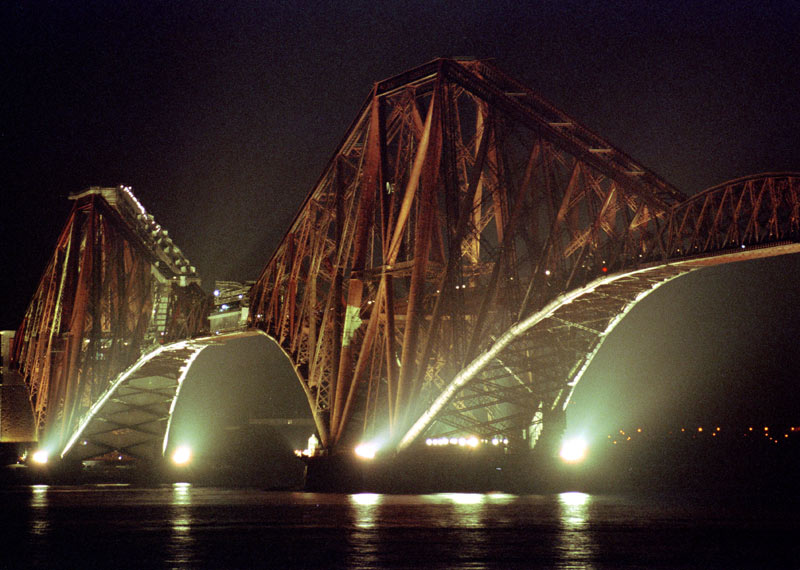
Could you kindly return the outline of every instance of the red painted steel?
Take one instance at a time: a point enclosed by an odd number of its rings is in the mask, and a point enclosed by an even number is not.
[[[796,234],[796,220],[786,226],[780,216],[797,209],[795,177],[761,177],[691,199],[486,61],[440,59],[377,84],[251,292],[251,323],[275,338],[292,359],[312,407],[323,447],[330,451],[349,447],[365,437],[397,441],[458,374],[514,325],[571,290],[577,290],[598,278],[661,265],[690,254],[712,254],[742,242]],[[576,379],[615,321],[643,292],[689,269],[685,268],[640,274],[597,289],[614,292],[614,301],[595,294],[591,303],[579,302],[527,331],[451,399],[428,434],[524,435],[533,422],[555,423]],[[769,195],[771,214],[763,211]]]

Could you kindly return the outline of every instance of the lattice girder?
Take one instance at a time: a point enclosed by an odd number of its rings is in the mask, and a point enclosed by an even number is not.
[[[478,351],[487,336],[500,333],[511,323],[548,299],[547,288],[557,290],[587,281],[603,261],[642,250],[641,243],[657,231],[651,221],[683,196],[613,147],[489,65],[474,61],[438,60],[406,74],[378,84],[251,292],[253,323],[280,342],[303,376],[306,389],[313,392],[323,446],[334,449],[339,441],[358,436],[358,428],[349,426],[356,402],[370,402],[359,414],[374,419],[384,414],[385,429],[395,432],[412,420],[422,388],[443,353],[457,368]],[[326,222],[319,224],[318,207],[328,206]],[[327,237],[325,248],[313,244],[314,235]],[[373,364],[373,352],[384,360]]]
[[[401,448],[408,446],[423,432],[429,437],[453,436],[453,425],[470,426],[471,432],[457,434],[462,436],[472,434],[487,438],[498,436],[512,439],[526,433],[536,414],[537,404],[526,403],[527,415],[519,413],[520,404],[526,400],[521,389],[512,389],[509,379],[526,380],[525,387],[545,411],[560,413],[565,409],[578,382],[605,339],[624,316],[639,302],[658,287],[688,272],[713,265],[800,252],[800,244],[781,241],[759,247],[740,247],[706,256],[698,256],[675,260],[670,264],[657,265],[601,278],[583,288],[565,295],[541,311],[516,324],[471,363],[454,376],[454,380],[426,410],[400,443]],[[505,418],[492,417],[492,422],[482,422],[475,418],[474,411],[488,405],[489,399],[493,403],[504,402],[511,405]],[[505,419],[509,432],[491,431]],[[502,368],[510,368],[505,376]],[[505,383],[497,382],[505,377]],[[482,397],[484,406],[478,402]]]

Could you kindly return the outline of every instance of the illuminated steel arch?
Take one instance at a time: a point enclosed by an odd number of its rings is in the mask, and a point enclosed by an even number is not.
[[[547,415],[565,409],[579,380],[607,336],[630,309],[656,288],[690,271],[713,265],[800,252],[797,240],[800,233],[800,173],[767,173],[733,180],[711,188],[675,205],[664,217],[663,229],[655,238],[662,245],[665,262],[633,263],[613,274],[600,277],[586,285],[561,294],[540,309],[514,324],[457,374],[403,437],[398,447],[406,447],[428,429],[435,436],[450,436],[466,432],[489,436],[499,433],[515,433],[517,414],[527,420],[532,406],[536,406],[535,421],[524,434],[531,445],[535,444]],[[543,385],[556,395],[545,408],[539,403]],[[524,380],[537,377],[536,384]]]
[[[516,323],[459,372],[402,438],[399,448],[406,447],[427,430],[434,438],[472,432],[486,437],[506,433],[523,436],[533,447],[545,425],[547,416],[555,417],[555,430],[560,430],[559,419],[580,379],[607,336],[627,313],[649,293],[676,277],[707,266],[800,252],[797,240],[800,233],[800,173],[767,173],[733,180],[699,193],[672,208],[658,237],[664,248],[665,263],[634,263],[618,272],[600,277],[586,285],[561,294],[544,307]],[[537,406],[529,430],[519,433],[518,417],[529,418],[531,406]],[[549,407],[537,404],[542,386],[550,386],[552,396]],[[538,377],[535,385],[523,380]]]
[[[72,457],[84,459],[112,452],[155,461],[166,451],[170,422],[181,386],[194,360],[209,344],[201,339],[196,341],[181,341],[161,346],[143,356],[115,379],[81,419],[60,454],[63,459],[68,453]]]
[[[427,430],[430,437],[451,437],[468,433],[490,438],[500,435],[522,437],[530,448],[535,445],[549,417],[554,421],[553,427],[559,434],[564,411],[579,381],[609,334],[630,310],[658,287],[691,271],[714,265],[800,252],[800,244],[779,242],[750,248],[741,244],[732,250],[707,257],[678,259],[670,263],[601,277],[583,287],[564,293],[539,310],[512,326],[455,376],[405,434],[397,446],[401,449],[408,447]],[[532,419],[526,431],[519,432],[519,420]],[[542,404],[542,394],[551,393],[547,407]],[[795,182],[800,183],[799,173]]]
[[[183,383],[196,359],[203,350],[211,346],[221,346],[238,339],[255,336],[266,336],[262,331],[252,329],[247,331],[238,330],[166,344],[147,353],[115,378],[78,423],[76,428],[59,452],[62,458],[85,459],[103,456],[109,453],[122,454],[155,463],[168,451],[172,417]]]
[[[541,424],[558,430],[570,392],[613,325],[648,291],[681,274],[709,264],[797,251],[798,176],[780,173],[737,180],[689,198],[491,64],[483,61],[440,59],[376,85],[316,186],[311,191],[251,292],[251,322],[276,340],[292,361],[311,400],[323,447],[332,452],[369,437],[384,437],[405,447],[421,434],[506,435],[512,439],[535,441]]]

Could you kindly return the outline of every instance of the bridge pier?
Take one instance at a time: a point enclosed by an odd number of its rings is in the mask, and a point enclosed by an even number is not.
[[[304,485],[304,490],[312,492],[340,492],[353,493],[367,490],[365,483],[366,465],[350,454],[337,454],[333,455],[323,455],[307,458]]]
[[[28,395],[27,388],[21,375],[15,371],[7,371],[0,378],[0,443],[32,443],[37,440],[35,422],[33,412]]]

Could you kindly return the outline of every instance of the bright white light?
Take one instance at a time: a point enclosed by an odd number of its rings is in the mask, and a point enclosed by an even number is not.
[[[487,495],[479,493],[441,493],[440,496],[460,505],[475,505],[483,503],[486,499]]]
[[[39,449],[33,454],[32,458],[33,462],[37,463],[42,465],[47,463],[49,458],[49,452],[43,449]]]
[[[316,455],[317,451],[319,447],[319,440],[316,435],[312,433],[308,440],[307,447],[304,451],[305,455],[310,457]]]
[[[363,506],[371,506],[376,505],[380,502],[382,497],[380,494],[370,493],[360,493],[356,494],[350,495],[350,498],[355,504]]]
[[[566,505],[573,506],[581,506],[587,504],[590,498],[590,495],[584,493],[578,492],[566,492],[559,494],[558,498],[561,503]]]
[[[378,450],[377,444],[370,442],[366,442],[358,445],[354,450],[356,455],[362,458],[367,459],[374,459]]]
[[[566,462],[571,463],[576,463],[585,459],[588,448],[586,441],[580,438],[574,438],[563,441],[559,456]]]
[[[184,465],[188,464],[191,459],[192,455],[192,451],[189,447],[184,445],[176,448],[172,455],[173,462],[177,465]]]

